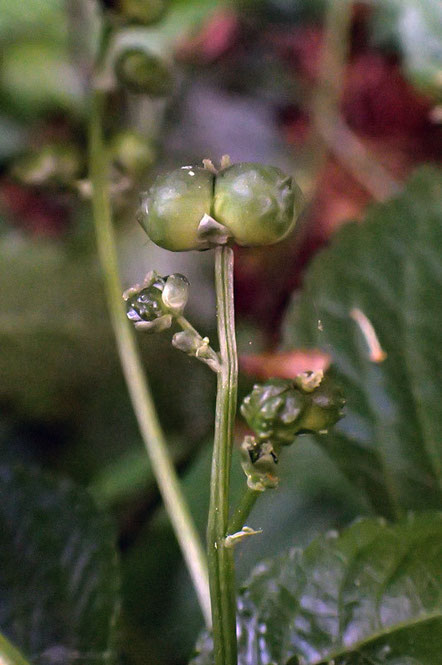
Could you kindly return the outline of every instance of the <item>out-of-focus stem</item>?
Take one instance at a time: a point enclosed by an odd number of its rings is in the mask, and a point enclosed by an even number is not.
[[[108,304],[122,367],[139,427],[165,507],[172,524],[195,588],[206,623],[209,627],[211,623],[210,601],[206,558],[170,457],[163,432],[158,419],[148,384],[141,363],[133,331],[126,316],[119,274],[116,244],[112,222],[109,195],[109,171],[104,142],[102,125],[106,98],[104,92],[98,90],[93,92],[90,114],[89,146],[90,152],[90,174],[93,196],[92,200],[98,250],[103,273]]]
[[[340,113],[340,106],[345,76],[345,70],[350,43],[350,34],[353,4],[351,0],[329,0],[325,20],[324,42],[317,89],[314,95],[311,110],[315,135],[312,141],[318,146],[318,138],[321,149],[316,152],[315,170],[319,171],[323,166],[329,149],[334,154],[356,180],[377,200],[385,200],[398,192],[400,188],[393,176],[384,168],[370,151],[345,123]]]
[[[1,665],[30,665],[29,661],[25,658],[19,650],[4,636],[0,633],[0,661]]]

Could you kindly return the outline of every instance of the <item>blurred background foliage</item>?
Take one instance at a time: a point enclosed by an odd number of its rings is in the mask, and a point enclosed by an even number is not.
[[[281,341],[281,325],[291,294],[303,294],[303,276],[312,258],[349,219],[362,221],[368,204],[395,196],[416,166],[439,161],[441,153],[442,89],[442,13],[438,0],[370,0],[352,3],[340,55],[330,31],[330,4],[320,0],[172,0],[162,21],[147,28],[126,28],[129,37],[154,48],[174,69],[170,95],[156,98],[115,89],[107,117],[112,175],[112,192],[124,285],[141,281],[148,270],[186,273],[192,284],[188,316],[200,330],[214,337],[215,324],[210,253],[172,255],[152,245],[134,221],[139,191],[147,188],[157,172],[229,153],[233,161],[259,161],[274,164],[295,175],[306,195],[307,205],[297,234],[278,247],[236,251],[236,303],[240,354],[254,355],[253,372],[241,376],[240,393],[244,395],[257,375],[267,374],[263,353],[273,354]],[[103,294],[91,219],[87,173],[86,123],[88,115],[88,85],[99,25],[99,4],[91,0],[0,0],[0,459],[3,464],[19,463],[67,477],[90,490],[98,503],[114,517],[122,564],[122,598],[121,640],[124,663],[159,665],[185,664],[202,620],[174,536],[164,513],[136,425],[119,366]],[[352,487],[339,454],[330,456],[310,438],[293,447],[285,457],[280,489],[261,502],[255,518],[265,535],[241,547],[237,575],[241,583],[256,561],[291,544],[305,544],[324,529],[338,527],[374,510],[367,497]],[[138,337],[161,419],[202,536],[207,514],[214,383],[208,370],[172,349],[169,336]],[[284,337],[285,349],[314,345],[316,308],[303,298],[302,310],[290,309],[296,332]],[[238,496],[245,479],[235,459],[233,491]],[[324,120],[339,123],[341,140],[333,139]],[[313,279],[322,280],[319,262]],[[245,427],[238,421],[238,442]]]

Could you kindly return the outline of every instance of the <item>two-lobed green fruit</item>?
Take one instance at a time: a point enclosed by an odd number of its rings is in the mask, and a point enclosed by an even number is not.
[[[199,232],[200,221],[207,215],[226,228],[236,243],[246,246],[270,245],[280,241],[292,230],[300,211],[302,196],[299,189],[291,178],[275,167],[252,163],[239,163],[228,167],[215,174],[204,168],[187,166],[159,176],[149,191],[143,197],[138,219],[150,238],[161,247],[174,251],[182,251],[194,249],[207,249],[210,245]]]

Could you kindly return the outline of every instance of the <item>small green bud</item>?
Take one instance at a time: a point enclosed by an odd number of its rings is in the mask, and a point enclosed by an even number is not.
[[[140,175],[150,167],[154,163],[156,156],[152,143],[144,136],[138,132],[131,130],[124,130],[116,134],[110,142],[109,149],[109,156],[111,161],[124,173],[136,177]]]
[[[124,17],[130,22],[145,25],[149,25],[158,21],[164,16],[168,7],[168,3],[167,0],[119,0],[119,8]]]
[[[292,179],[276,167],[252,163],[238,163],[223,169],[216,177],[213,208],[213,217],[228,228],[239,245],[251,246],[270,245],[280,241],[292,230],[300,211],[302,197],[299,189]]]
[[[306,371],[299,374],[295,377],[294,382],[295,386],[305,393],[311,393],[319,387],[324,377],[324,374],[323,370],[319,370],[315,371]]]
[[[209,171],[200,167],[186,166],[168,173],[158,176],[148,193],[142,195],[141,205],[138,216],[138,220],[152,241],[161,247],[173,251],[183,251],[195,249],[206,249],[211,245],[198,236],[198,227],[203,217],[210,214],[214,182],[214,175]]]
[[[148,94],[155,97],[161,97],[170,93],[172,88],[172,75],[169,67],[166,62],[156,55],[140,48],[133,47],[122,51],[115,62],[115,71],[117,78],[122,85],[128,88],[131,92]]]
[[[276,471],[276,465],[278,462],[278,458],[273,446],[269,441],[259,442],[252,436],[246,435],[241,446],[241,464],[244,472],[247,477],[247,483],[249,488],[256,491],[263,491],[268,489],[277,488],[279,481]]]
[[[185,276],[177,273],[167,277],[162,294],[162,300],[167,309],[175,314],[181,314],[188,300],[190,283]]]
[[[300,428],[300,433],[308,432],[325,433],[328,429],[339,421],[343,416],[343,408],[345,404],[345,399],[341,390],[328,375],[321,382],[319,386],[312,391],[307,397],[307,407],[303,413],[302,418],[299,424]]]
[[[181,332],[175,333],[172,339],[172,345],[188,355],[196,358],[207,364],[213,371],[218,372],[220,367],[219,357],[210,345],[210,341],[208,337],[201,337],[197,331],[191,330],[185,330]]]
[[[162,277],[152,270],[146,277],[142,285],[136,285],[126,290],[123,294],[123,298],[126,302],[127,316],[134,324],[136,328],[149,332],[161,332],[171,326],[173,318],[182,314],[188,299],[189,283],[186,277],[178,273]]]
[[[166,280],[155,273],[151,272],[147,276],[143,285],[133,287],[124,292],[123,297],[126,302],[127,317],[134,323],[136,328],[149,332],[159,332],[164,330],[171,326],[172,322],[172,317],[165,306],[162,299],[162,295]]]
[[[73,145],[47,144],[36,151],[22,156],[14,165],[12,171],[12,175],[17,179],[24,184],[32,186],[69,186],[77,179],[81,168],[81,158],[78,149]]]

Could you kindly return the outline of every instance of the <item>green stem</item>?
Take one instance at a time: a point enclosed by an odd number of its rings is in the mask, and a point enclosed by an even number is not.
[[[202,361],[207,363],[213,371],[218,372],[220,368],[219,365],[219,356],[210,345],[205,352],[204,357],[197,354],[197,358]],[[202,342],[203,342],[203,338],[200,334],[184,316],[180,315],[175,317],[176,322],[179,324],[183,331],[189,332]]]
[[[22,654],[4,635],[0,634],[0,665],[30,665],[29,662]]]
[[[237,357],[235,333],[233,287],[233,251],[230,247],[224,246],[215,249],[215,279],[217,302],[218,332],[220,348],[221,366],[218,374],[215,431],[212,467],[209,516],[207,536],[210,590],[211,594],[215,665],[237,665],[236,625],[236,606],[233,549],[224,547],[228,529],[230,476],[234,421],[236,412],[237,390]]]
[[[196,336],[201,337],[200,333],[196,330],[190,322],[182,315],[179,315],[175,317],[176,321],[180,326],[183,330],[191,332]]]
[[[241,498],[239,503],[233,512],[228,524],[228,534],[231,535],[240,531],[243,527],[258,497],[263,492],[247,487]]]
[[[109,196],[108,166],[104,142],[102,125],[106,98],[103,92],[98,90],[93,92],[90,125],[90,175],[93,191],[93,209],[98,251],[103,273],[108,304],[122,367],[141,434],[168,514],[174,529],[197,594],[207,626],[211,624],[210,602],[206,559],[171,460],[140,359],[133,331],[127,319],[122,295],[122,287],[120,282],[115,237],[112,223]]]

